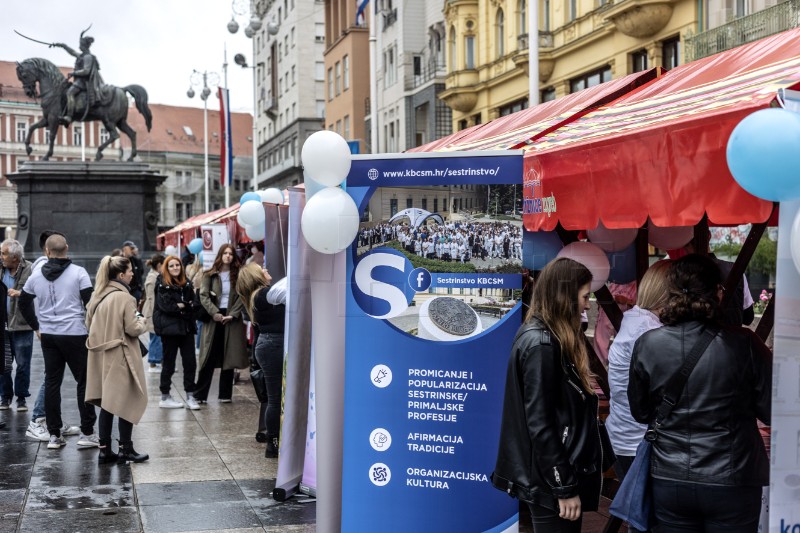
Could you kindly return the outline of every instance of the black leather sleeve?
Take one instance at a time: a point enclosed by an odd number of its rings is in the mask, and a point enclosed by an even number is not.
[[[635,342],[630,365],[628,390],[627,392],[631,413],[634,419],[641,423],[648,424],[656,407],[650,404],[650,384],[649,377],[643,368],[639,360],[639,354],[643,348],[643,336]]]
[[[772,372],[773,366],[772,357],[772,353],[755,333],[751,333],[751,352],[754,380],[754,393],[755,411],[757,418],[767,425],[771,425],[772,385]]]
[[[19,298],[18,307],[21,314],[30,327],[35,331],[39,331],[39,323],[35,313],[34,300],[35,296],[22,290]]]
[[[568,457],[561,440],[562,431],[557,420],[555,400],[560,395],[559,386],[563,373],[558,360],[553,352],[553,346],[536,343],[526,347],[525,351],[520,361],[521,368],[519,373],[523,381],[523,397],[529,435],[533,445],[533,458],[536,466],[556,497],[562,499],[570,498],[578,495],[578,482],[574,467],[570,465]],[[529,335],[539,335],[538,330]]]

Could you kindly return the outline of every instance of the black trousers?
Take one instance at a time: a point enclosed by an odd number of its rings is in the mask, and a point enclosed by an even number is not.
[[[98,437],[101,445],[108,446],[111,441],[111,437],[114,415],[101,408],[98,423]],[[119,443],[130,443],[132,439],[132,434],[133,424],[125,419],[118,417]]]
[[[94,425],[97,419],[96,412],[94,406],[85,402],[86,375],[88,352],[86,346],[87,335],[60,335],[41,333],[41,343],[45,367],[45,413],[48,430],[51,435],[59,436],[63,423],[61,416],[61,395],[60,391],[66,366],[68,366],[77,384],[76,391],[76,396],[80,417],[80,428],[83,434],[90,435],[94,433]]]
[[[653,478],[652,482],[654,504],[659,533],[757,533],[761,507],[762,487],[725,486],[693,483]]]
[[[559,513],[548,508],[534,504],[528,504],[531,514],[534,533],[581,533],[582,519],[582,514],[576,521],[570,521],[559,517]]]
[[[171,380],[175,372],[177,353],[180,351],[183,368],[183,386],[186,393],[194,392],[196,385],[194,380],[196,371],[197,363],[195,356],[195,342],[194,335],[189,334],[179,336],[165,335],[161,335],[163,350],[162,368],[160,380],[160,392],[163,394],[169,394],[171,386]]]
[[[265,425],[267,436],[271,438],[279,437],[282,391],[282,384],[284,349],[284,337],[282,333],[261,333],[258,338],[255,350],[255,358],[265,374],[268,397],[265,419]]]
[[[204,366],[200,368],[198,375],[196,389],[194,396],[197,400],[206,401],[209,394],[215,368],[222,368],[224,357],[224,338],[226,326],[217,323],[215,330],[210,352]],[[227,370],[221,370],[220,375],[218,399],[232,399],[234,376],[234,369]],[[222,309],[219,311],[224,315],[226,310]]]

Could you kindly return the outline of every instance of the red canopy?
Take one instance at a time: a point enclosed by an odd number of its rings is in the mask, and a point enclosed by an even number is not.
[[[727,167],[725,152],[730,133],[740,120],[757,109],[769,107],[779,88],[791,88],[800,83],[800,29],[795,29],[675,68],[659,79],[564,125],[542,137],[526,150],[524,170],[525,226],[530,231],[554,229],[559,221],[566,229],[592,229],[600,219],[608,228],[641,227],[649,217],[658,226],[695,226],[707,212],[711,224],[728,225],[767,221],[772,210],[772,203],[753,197],[736,184]]]
[[[208,224],[217,223],[232,216],[235,224],[236,213],[238,213],[239,205],[238,203],[232,206],[205,213],[191,217],[158,236],[157,240],[159,249],[163,249],[167,246],[177,246],[179,235],[182,247],[187,244],[193,239],[199,236],[199,232],[200,226]]]

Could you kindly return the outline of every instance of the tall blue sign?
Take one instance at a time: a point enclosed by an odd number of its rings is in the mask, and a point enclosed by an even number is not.
[[[389,247],[361,247],[358,240],[348,250],[346,304],[346,352],[342,532],[402,532],[415,531],[504,532],[518,530],[518,502],[492,487],[489,478],[495,464],[507,362],[515,333],[521,322],[520,303],[503,308],[502,300],[510,301],[513,290],[521,288],[521,275],[472,273],[432,273],[424,268],[415,268],[405,253]],[[362,213],[375,189],[383,187],[522,183],[522,156],[520,152],[482,152],[453,155],[415,154],[355,157],[346,186]],[[464,235],[478,226],[451,225],[452,232]],[[494,305],[479,305],[490,299]]]

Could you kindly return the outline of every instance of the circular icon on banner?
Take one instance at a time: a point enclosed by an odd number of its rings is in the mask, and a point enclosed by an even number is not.
[[[370,435],[370,444],[374,450],[381,452],[388,450],[391,446],[392,440],[390,433],[385,429],[381,428],[375,428]]]
[[[421,292],[425,291],[430,287],[432,280],[431,272],[424,268],[420,267],[413,270],[409,275],[408,282],[412,289],[416,292]]]
[[[392,382],[392,373],[389,367],[382,364],[380,364],[373,367],[370,373],[370,377],[373,384],[374,385],[379,388],[385,388]]]
[[[391,472],[388,466],[382,463],[374,463],[369,470],[369,478],[372,483],[377,486],[384,486],[388,484],[391,478]]]
[[[373,168],[372,168],[368,170],[368,178],[373,181],[377,179],[379,174],[377,169]]]

